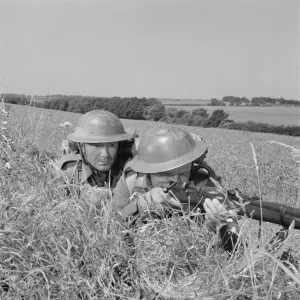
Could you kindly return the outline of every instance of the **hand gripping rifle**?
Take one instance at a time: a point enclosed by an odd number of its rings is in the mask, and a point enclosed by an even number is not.
[[[214,187],[201,187],[195,186],[192,182],[178,183],[171,182],[169,187],[164,189],[165,193],[171,193],[181,202],[182,208],[185,212],[190,212],[194,211],[198,208],[204,212],[203,204],[206,198],[210,198],[211,199],[216,198],[221,201],[223,200],[226,207],[230,206],[231,209],[235,209],[238,215],[250,217],[259,221],[268,222],[281,225],[284,227],[289,227],[294,220],[295,224],[294,228],[300,230],[300,209],[273,202],[264,201],[260,201],[259,197],[255,196],[251,197],[244,194],[237,190],[238,189],[228,191],[224,194]]]
[[[259,197],[255,196],[251,197],[242,193],[236,189],[235,190],[223,191],[216,187],[211,187],[207,186],[203,187],[196,186],[193,182],[180,183],[170,182],[170,186],[163,189],[165,193],[170,193],[170,195],[178,199],[181,203],[181,209],[168,205],[164,206],[165,212],[162,217],[161,212],[150,211],[150,218],[171,217],[174,212],[180,215],[183,213],[191,213],[195,212],[199,209],[201,213],[205,213],[203,204],[206,198],[212,199],[217,198],[220,202],[224,204],[227,209],[234,209],[238,215],[252,218],[259,221],[267,222],[282,225],[283,229],[279,230],[272,241],[283,241],[287,236],[287,229],[294,220],[294,228],[300,230],[300,209],[273,202],[261,201]],[[238,234],[231,231],[232,224],[234,228],[234,223],[228,223],[228,226],[224,226],[220,229],[221,247],[229,252],[233,252],[238,239]],[[127,219],[129,216],[133,216],[133,225],[138,217],[143,224],[148,221],[149,213],[139,212],[136,201],[132,201],[119,212],[123,219]]]
[[[221,191],[216,187],[200,187],[196,186],[191,182],[179,183],[171,182],[169,187],[164,189],[164,193],[169,193],[180,201],[182,211],[189,213],[190,212],[195,212],[198,208],[203,214],[205,211],[203,205],[206,198],[212,199],[216,198],[223,203],[227,209],[234,209],[238,215],[249,217],[256,220],[266,222],[282,225],[283,229],[279,230],[274,238],[269,242],[270,246],[274,241],[282,242],[287,236],[288,228],[294,220],[294,228],[300,230],[300,209],[273,202],[261,201],[259,197],[255,196],[250,197],[242,193],[238,190]],[[228,226],[224,226],[220,229],[221,243],[222,248],[232,253],[237,243],[238,238],[238,234],[231,231],[231,224],[228,222]]]

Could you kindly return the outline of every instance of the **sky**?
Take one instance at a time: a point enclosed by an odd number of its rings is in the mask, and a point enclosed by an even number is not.
[[[300,0],[125,0],[72,0],[0,0],[0,78],[4,77],[2,84],[5,92],[32,95],[62,94],[71,95],[136,97],[178,98],[183,99],[202,99],[221,98],[229,95],[250,98],[260,96],[300,100]]]

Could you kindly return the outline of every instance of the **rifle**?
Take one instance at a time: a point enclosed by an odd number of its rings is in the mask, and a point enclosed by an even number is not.
[[[230,206],[236,211],[238,215],[250,217],[256,220],[273,223],[285,227],[289,227],[294,220],[294,228],[300,230],[300,209],[278,203],[266,201],[260,201],[260,197],[254,196],[250,197],[242,193],[236,189],[227,191],[224,195],[221,191],[220,193],[215,187],[200,187],[196,186],[191,182],[179,183],[171,182],[169,188],[164,188],[164,192],[173,194],[181,203],[182,209],[186,212],[190,212],[194,211],[198,208],[202,211],[204,211],[203,205],[206,198],[210,198],[211,199],[216,198],[224,201],[225,205]]]
[[[164,205],[164,212],[158,211],[139,212],[136,201],[133,201],[128,204],[119,212],[123,220],[132,217],[131,222],[133,226],[138,218],[142,223],[146,223],[150,218],[166,218],[171,217],[175,212],[180,215],[184,213],[191,213],[195,212],[199,209],[203,214],[205,211],[203,205],[206,198],[212,199],[216,198],[223,203],[227,209],[234,209],[239,216],[245,216],[260,221],[273,223],[283,226],[283,229],[279,230],[276,235],[269,244],[273,244],[274,241],[282,242],[287,236],[288,231],[287,229],[294,220],[294,228],[300,230],[300,209],[273,202],[261,201],[259,197],[255,196],[249,196],[242,193],[238,190],[221,191],[216,187],[202,187],[196,186],[192,181],[181,183],[170,182],[169,187],[163,189],[164,193],[169,193],[180,201],[181,208],[170,206],[172,205]],[[232,225],[235,226],[235,222],[231,221],[233,223],[228,223],[228,226],[223,226],[220,230],[221,244],[222,248],[226,250],[230,253],[234,251],[238,240],[238,234],[231,231]]]

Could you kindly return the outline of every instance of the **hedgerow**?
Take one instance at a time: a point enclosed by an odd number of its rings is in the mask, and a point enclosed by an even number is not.
[[[35,106],[49,109],[80,113],[84,113],[96,109],[102,109],[107,110],[115,114],[121,118],[128,119],[143,120],[160,121],[173,124],[178,124],[190,126],[205,127],[215,127],[256,132],[270,133],[295,136],[300,136],[300,126],[279,126],[261,123],[256,123],[252,121],[246,122],[235,122],[229,119],[229,114],[221,109],[214,110],[210,116],[204,107],[200,107],[191,111],[170,107],[166,108],[161,101],[154,98],[145,98],[130,97],[125,98],[119,97],[106,98],[102,97],[71,96],[61,95],[52,95],[50,100],[38,103],[34,103],[34,97],[23,95],[7,94],[5,100],[7,103],[20,104],[31,104]],[[234,101],[244,101],[244,98],[230,97],[224,98]],[[264,98],[278,101],[281,99]]]

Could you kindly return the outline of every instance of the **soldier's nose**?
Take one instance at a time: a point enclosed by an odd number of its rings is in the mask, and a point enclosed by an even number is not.
[[[100,154],[101,152],[101,156],[109,156],[109,152],[107,147],[102,147],[101,150]]]

